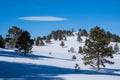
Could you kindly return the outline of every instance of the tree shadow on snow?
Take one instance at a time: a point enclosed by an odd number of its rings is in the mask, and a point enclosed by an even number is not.
[[[80,70],[79,72],[75,72],[75,70],[73,69],[63,68],[52,66],[43,65],[27,64],[10,62],[0,61],[0,78],[4,79],[8,80],[6,79],[15,78],[23,78],[23,80],[64,80],[64,79],[60,77],[56,77],[60,75],[75,74],[79,74],[94,75],[107,75],[116,76],[120,76],[120,74],[110,73],[105,73],[93,71],[87,70]],[[114,69],[111,70],[115,71],[113,70],[118,71],[120,71],[118,68],[118,70]]]
[[[45,58],[54,58],[52,57],[44,56],[40,55],[36,55],[28,53],[25,57],[24,54],[25,53],[19,53],[6,51],[0,51],[0,56],[7,57],[22,58],[28,58],[32,59],[36,59],[40,58],[38,59],[42,58],[40,59]]]
[[[6,57],[10,57],[14,58],[12,57],[17,58],[24,58],[35,59],[33,60],[37,59],[41,59],[42,60],[44,58],[57,59],[62,60],[73,61],[69,59],[67,59],[57,58],[48,56],[38,55],[28,53],[25,57],[24,54],[25,53],[19,53],[6,51],[0,51],[0,56]]]

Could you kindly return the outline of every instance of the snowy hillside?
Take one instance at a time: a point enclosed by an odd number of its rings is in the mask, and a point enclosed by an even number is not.
[[[15,51],[11,49],[0,49],[0,80],[119,80],[120,78],[120,54],[115,54],[113,59],[111,60],[115,62],[115,64],[113,65],[106,65],[106,69],[102,68],[100,72],[97,72],[90,68],[90,66],[85,66],[81,58],[83,57],[82,55],[78,54],[78,50],[79,46],[84,46],[84,44],[86,37],[82,37],[83,41],[81,43],[77,42],[77,36],[67,37],[67,41],[64,41],[65,45],[66,46],[62,48],[60,45],[61,41],[54,41],[53,39],[51,44],[47,44],[44,46],[33,46],[33,50],[32,48],[33,53],[31,54],[27,54],[27,56],[25,57],[20,53],[13,52]],[[79,64],[80,70],[81,71],[75,72],[74,68],[75,64]],[[75,50],[75,52],[73,53],[68,51],[72,46]],[[76,60],[72,60],[72,56],[75,55],[76,55],[77,59]],[[116,44],[114,43],[109,44],[113,46]],[[119,45],[120,47],[120,44]]]

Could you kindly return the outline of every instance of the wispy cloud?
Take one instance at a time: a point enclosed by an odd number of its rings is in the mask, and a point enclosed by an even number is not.
[[[27,17],[21,17],[18,19],[23,20],[36,21],[64,21],[69,19],[65,18],[57,17],[51,16],[31,16]]]

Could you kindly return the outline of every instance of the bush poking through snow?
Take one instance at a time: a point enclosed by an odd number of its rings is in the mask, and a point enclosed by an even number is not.
[[[62,41],[60,45],[62,47],[66,46],[65,45],[63,41]]]
[[[75,67],[75,72],[77,72],[81,69],[80,68],[78,64],[75,64],[74,69]]]
[[[82,47],[79,47],[79,49],[78,53],[83,53],[83,51]]]
[[[70,50],[70,52],[74,53],[75,51],[73,47],[71,47]]]
[[[74,54],[72,57],[72,60],[76,60],[76,56]]]
[[[50,55],[53,53],[49,52],[49,56]]]

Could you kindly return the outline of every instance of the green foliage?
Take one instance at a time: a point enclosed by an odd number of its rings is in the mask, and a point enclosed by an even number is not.
[[[20,36],[22,32],[22,30],[16,26],[11,26],[13,27],[8,30],[8,35],[7,33],[6,38],[7,36],[6,41],[10,47],[15,47],[17,40]]]
[[[42,39],[40,42],[40,46],[44,46],[45,44]]]
[[[62,40],[60,46],[64,47],[63,46],[65,45],[63,41]]]
[[[0,36],[0,48],[4,48],[5,46],[5,41],[1,35]]]
[[[109,32],[107,32],[107,36],[106,36],[108,40],[108,41],[115,42],[120,42],[120,36],[119,36],[115,34],[113,34]]]
[[[76,60],[76,56],[74,54],[72,57],[72,60]]]
[[[14,48],[16,44],[16,40],[17,39],[13,38],[9,40],[8,45],[13,48]]]
[[[46,43],[50,43],[51,41],[51,36],[49,36],[51,35],[47,36]]]
[[[79,49],[78,53],[83,53],[83,51],[82,47],[79,47]]]
[[[27,52],[28,53],[31,49],[31,48],[34,43],[32,39],[30,39],[30,35],[28,31],[23,31],[21,35],[18,39],[17,41],[17,45],[19,45],[19,49],[20,47],[23,51],[24,50],[25,55],[24,53],[25,57]]]
[[[55,40],[67,40],[66,37],[67,36],[73,36],[73,32],[72,31],[62,30],[55,30],[57,31],[52,31],[50,35],[51,35],[51,37]]]
[[[78,32],[77,36],[77,40],[78,42],[82,42],[82,39],[80,34]]]
[[[38,46],[40,45],[40,43],[39,40],[40,42],[39,38],[39,36],[36,40],[35,45]]]
[[[81,30],[83,29],[79,29],[78,35],[81,36],[86,36],[87,38],[88,34],[87,31],[85,29]]]
[[[16,26],[11,26],[13,27],[9,29],[8,32],[7,36],[13,38],[17,38],[21,35],[22,31],[21,29]]]
[[[84,51],[84,55],[83,60],[85,65],[95,66],[94,67],[96,66],[98,71],[100,69],[100,65],[101,66],[105,67],[105,63],[113,64],[115,62],[112,62],[106,59],[106,57],[112,57],[112,56],[114,52],[111,46],[108,46],[109,42],[107,40],[106,33],[103,29],[99,29],[101,28],[96,26],[95,28],[91,29],[89,36],[89,38],[90,39],[86,40],[85,46],[83,50]]]

